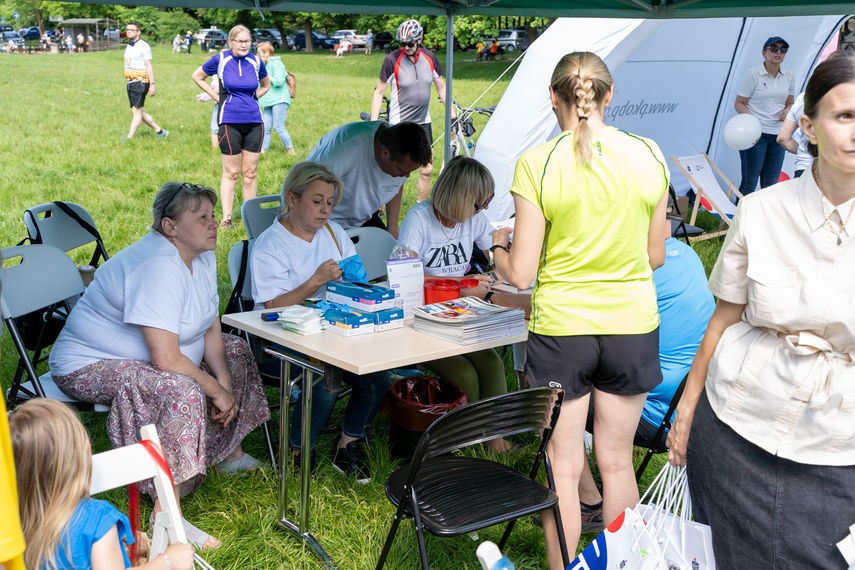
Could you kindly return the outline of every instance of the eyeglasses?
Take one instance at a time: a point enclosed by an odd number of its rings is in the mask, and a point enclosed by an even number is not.
[[[490,203],[496,194],[492,194],[487,198],[474,204],[475,214],[487,208]]]
[[[252,43],[252,40],[233,40],[234,43],[240,45],[248,45]]]
[[[416,46],[417,44],[414,42],[403,42],[402,45],[403,47],[412,48]]]
[[[779,51],[783,54],[787,53],[789,48],[784,46],[780,46],[772,44],[772,45],[767,46],[767,48],[770,52],[774,53],[778,53]]]

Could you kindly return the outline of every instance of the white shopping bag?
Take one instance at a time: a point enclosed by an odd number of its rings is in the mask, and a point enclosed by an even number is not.
[[[566,570],[665,570],[664,562],[658,545],[649,534],[643,519],[636,511],[628,508],[620,515],[575,559],[569,565]]]

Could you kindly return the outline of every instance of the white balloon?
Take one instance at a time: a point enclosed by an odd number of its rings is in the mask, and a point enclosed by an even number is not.
[[[760,120],[752,115],[748,114],[737,114],[728,121],[724,128],[723,135],[726,143],[731,147],[737,150],[746,150],[754,146],[761,136],[762,130]]]

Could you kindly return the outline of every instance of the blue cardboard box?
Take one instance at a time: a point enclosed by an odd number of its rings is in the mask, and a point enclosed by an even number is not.
[[[326,284],[326,300],[331,302],[345,304],[360,311],[373,312],[395,308],[394,292],[388,289],[371,285],[357,284],[347,281],[331,281]]]
[[[342,336],[354,336],[362,334],[374,333],[374,317],[370,314],[363,314],[355,311],[346,313],[341,311],[329,310],[325,312],[324,317],[328,325],[326,330]]]
[[[402,308],[395,308],[393,309],[382,310],[373,313],[374,319],[374,326],[375,332],[380,332],[394,329],[403,328],[404,320],[403,321],[404,313]]]

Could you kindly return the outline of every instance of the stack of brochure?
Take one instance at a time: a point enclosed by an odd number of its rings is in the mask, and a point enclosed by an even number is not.
[[[279,315],[278,320],[284,329],[303,335],[309,335],[324,332],[326,325],[323,317],[324,311],[317,309],[297,305],[284,308]]]
[[[465,345],[491,340],[497,338],[522,334],[527,330],[523,309],[503,307],[487,303],[475,297],[466,297],[413,308],[415,331]]]

